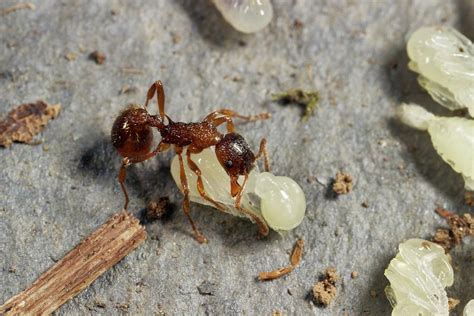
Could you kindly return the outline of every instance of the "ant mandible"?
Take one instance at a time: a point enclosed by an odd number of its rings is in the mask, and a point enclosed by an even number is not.
[[[113,125],[111,135],[113,145],[124,159],[119,172],[118,179],[125,198],[124,210],[128,208],[129,198],[125,185],[126,169],[129,165],[147,160],[168,149],[173,145],[179,158],[180,170],[181,190],[184,194],[183,207],[184,212],[191,224],[196,240],[201,243],[206,243],[207,239],[198,229],[190,215],[190,206],[189,189],[182,156],[184,150],[186,155],[188,166],[197,175],[197,189],[202,198],[213,204],[217,209],[224,211],[224,206],[207,195],[204,186],[199,167],[192,161],[192,155],[200,153],[205,149],[214,146],[216,157],[230,178],[230,192],[235,201],[235,207],[241,212],[254,220],[259,227],[259,231],[264,237],[269,231],[267,224],[258,217],[241,206],[241,200],[250,172],[254,167],[257,159],[263,156],[265,170],[269,172],[269,164],[265,137],[261,140],[258,152],[254,154],[243,137],[235,132],[232,117],[250,121],[264,120],[270,118],[270,114],[265,112],[254,116],[244,116],[228,109],[223,109],[215,111],[206,116],[201,122],[175,122],[164,112],[165,96],[162,81],[157,81],[151,85],[147,93],[146,101],[143,107],[133,104],[126,109],[118,116]],[[153,99],[156,92],[159,115],[150,115],[147,110],[149,101]],[[153,128],[159,129],[162,139],[153,151]],[[217,128],[226,123],[227,134],[220,133]],[[241,185],[238,181],[240,176],[245,177]]]

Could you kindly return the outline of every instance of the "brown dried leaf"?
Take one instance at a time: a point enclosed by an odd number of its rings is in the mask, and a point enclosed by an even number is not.
[[[20,105],[9,112],[6,118],[0,120],[0,146],[9,147],[14,142],[31,143],[34,136],[41,132],[47,124],[49,120],[57,117],[61,108],[61,104],[49,105],[43,101],[40,100],[35,103],[29,103]]]

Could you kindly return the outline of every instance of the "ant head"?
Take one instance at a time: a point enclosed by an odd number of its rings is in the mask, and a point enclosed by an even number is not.
[[[254,165],[255,157],[249,146],[241,135],[234,133],[227,133],[216,146],[215,149],[216,155],[219,161],[222,166],[230,176],[237,176],[247,174],[253,169]]]
[[[136,105],[130,105],[127,109],[122,112],[116,119],[113,125],[111,133],[111,137],[113,145],[122,157],[132,158],[147,154],[151,149],[153,141],[153,135],[149,120],[150,116],[145,109]]]

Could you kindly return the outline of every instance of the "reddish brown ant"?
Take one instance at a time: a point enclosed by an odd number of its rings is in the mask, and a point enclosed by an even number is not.
[[[244,116],[228,109],[223,109],[215,111],[206,116],[201,122],[173,122],[164,110],[165,96],[162,81],[156,81],[148,90],[144,107],[136,105],[131,105],[118,116],[113,125],[111,135],[113,145],[124,159],[119,172],[118,179],[125,197],[124,210],[128,207],[129,198],[124,184],[126,176],[126,169],[129,165],[147,160],[168,149],[173,145],[178,156],[180,165],[180,178],[182,185],[181,189],[184,195],[183,209],[192,226],[195,238],[202,244],[208,241],[197,228],[190,215],[190,208],[189,189],[182,156],[184,149],[186,152],[186,156],[189,168],[197,175],[197,188],[200,195],[220,210],[224,211],[224,206],[207,195],[205,191],[200,169],[192,160],[192,154],[196,154],[211,146],[215,146],[215,153],[219,162],[230,177],[230,191],[235,200],[235,207],[256,222],[262,235],[268,235],[268,225],[252,213],[240,206],[241,198],[248,179],[248,175],[255,165],[256,160],[263,156],[265,171],[269,170],[268,155],[266,149],[266,138],[262,139],[257,154],[253,153],[247,143],[241,135],[235,133],[232,118],[237,118],[249,121],[256,121],[270,118],[270,113],[263,113],[253,116]],[[156,93],[159,115],[152,115],[148,113],[147,108],[149,102]],[[153,137],[153,128],[157,128],[162,138],[156,148],[152,151]],[[220,133],[217,128],[222,124],[226,124],[227,134]],[[238,180],[240,176],[244,177],[243,183],[239,185]]]

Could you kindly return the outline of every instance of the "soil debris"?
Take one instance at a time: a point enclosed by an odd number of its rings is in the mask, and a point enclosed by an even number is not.
[[[216,284],[212,282],[206,280],[202,282],[197,288],[200,295],[207,295],[211,296],[215,295],[216,289]]]
[[[9,112],[6,118],[0,119],[0,146],[9,147],[14,142],[19,142],[32,144],[33,137],[43,130],[49,120],[57,117],[61,108],[61,104],[49,105],[43,101],[39,100],[34,103],[23,104],[16,107]]]
[[[105,54],[101,52],[96,50],[96,51],[91,52],[89,55],[89,59],[94,61],[98,64],[101,65],[105,63],[106,58]]]
[[[171,32],[171,37],[173,44],[177,44],[182,41],[180,40],[182,39],[180,35],[179,34],[175,32]]]
[[[365,201],[361,203],[361,206],[365,208],[368,208],[369,206],[368,202]]]
[[[438,244],[443,247],[445,251],[449,251],[454,245],[452,239],[450,235],[450,230],[448,229],[442,228],[438,228],[433,238],[432,237],[432,241]]]
[[[300,20],[299,19],[295,19],[293,24],[294,28],[298,30],[303,28],[304,27],[304,23]]]
[[[121,303],[117,305],[116,308],[119,309],[124,312],[128,312],[128,310],[130,306],[128,303]]]
[[[464,200],[466,205],[470,206],[474,206],[474,192],[470,191],[466,191],[464,195]]]
[[[77,54],[73,52],[70,52],[66,53],[64,57],[69,61],[73,61],[77,59]]]
[[[106,308],[106,303],[100,300],[95,300],[94,302],[94,306],[102,309]]]
[[[460,300],[455,298],[448,298],[448,307],[449,311],[451,311],[455,309],[456,307],[460,302]]]
[[[281,277],[293,271],[299,264],[301,260],[304,247],[304,241],[300,237],[297,241],[290,257],[290,265],[268,272],[263,272],[259,273],[258,280],[263,281],[267,281],[276,279]]]
[[[337,294],[336,282],[341,278],[336,274],[336,269],[332,267],[326,268],[324,279],[316,283],[313,288],[313,296],[316,303],[321,305],[328,306],[335,298]]]
[[[297,104],[304,107],[304,113],[301,119],[304,122],[308,120],[314,113],[314,111],[318,104],[319,100],[319,93],[314,91],[308,92],[309,91],[304,91],[300,89],[291,89],[286,92],[274,94],[272,96],[272,100],[279,102],[283,104],[288,104],[292,103]]]
[[[129,94],[136,93],[138,90],[138,88],[134,86],[132,86],[126,85],[121,88],[123,89],[121,89],[119,94],[121,95],[125,94]]]
[[[19,3],[4,9],[0,9],[0,16],[9,14],[19,10],[26,9],[33,10],[33,12],[36,8],[36,7],[33,3],[27,2],[25,3]]]
[[[351,274],[351,278],[354,279],[358,278],[359,274],[357,271],[352,271]]]
[[[152,201],[147,205],[146,216],[149,221],[153,221],[161,218],[168,213],[170,207],[169,198],[170,197],[160,197],[158,201]]]
[[[336,194],[340,195],[349,193],[352,190],[353,186],[353,180],[350,174],[339,172],[336,175],[333,185],[333,190]]]
[[[433,239],[434,242],[442,246],[445,250],[447,252],[452,248],[457,245],[461,244],[462,240],[465,236],[470,236],[474,235],[474,220],[472,217],[472,215],[467,213],[461,216],[447,210],[441,207],[437,207],[436,212],[442,217],[446,219],[450,229],[442,228],[438,228]]]

